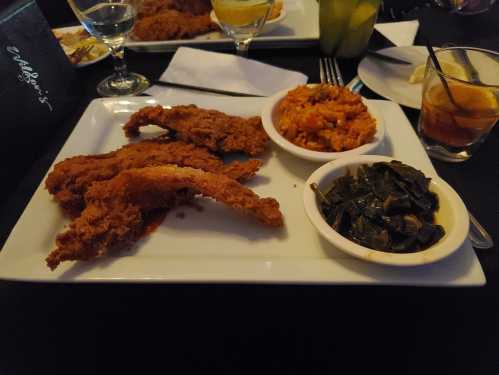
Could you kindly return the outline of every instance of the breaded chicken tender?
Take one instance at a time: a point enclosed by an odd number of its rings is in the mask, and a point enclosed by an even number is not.
[[[268,143],[269,139],[263,128],[260,117],[256,116],[248,118],[228,115],[219,111],[200,108],[194,105],[180,105],[167,108],[160,106],[151,106],[143,108],[134,114],[124,126],[125,134],[129,137],[138,136],[140,127],[153,124],[169,130],[173,132],[172,136],[183,141],[206,147],[211,151],[223,153],[240,152],[253,156],[263,153]]]
[[[260,160],[251,160],[243,162],[236,161],[226,164],[218,157],[212,154],[205,148],[179,141],[159,138],[150,140],[145,140],[124,146],[117,150],[105,154],[82,156],[74,156],[56,164],[45,181],[45,186],[62,208],[71,216],[77,216],[84,208],[84,195],[92,183],[110,179],[127,169],[169,164],[196,168],[211,172],[225,175],[242,182],[254,176],[262,164]]]
[[[144,231],[144,215],[151,211],[162,208],[171,208],[180,200],[185,200],[197,193],[212,198],[246,215],[252,216],[264,224],[274,227],[283,226],[283,217],[280,211],[278,202],[272,198],[262,198],[236,181],[226,176],[191,168],[168,165],[127,170],[110,180],[95,183],[90,187],[85,196],[86,206],[81,215],[71,223],[68,230],[57,237],[56,242],[57,247],[46,259],[47,265],[53,270],[63,261],[87,260],[104,256],[110,251],[128,247],[138,240]]]
[[[176,10],[167,10],[157,14],[139,19],[136,22],[133,31],[133,37],[143,41],[155,41],[177,39],[188,39],[198,35],[213,31],[218,30],[218,26],[211,21],[209,14],[196,15],[184,12],[180,12]]]

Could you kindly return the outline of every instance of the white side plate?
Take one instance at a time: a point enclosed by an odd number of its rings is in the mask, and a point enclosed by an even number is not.
[[[409,83],[409,79],[415,67],[422,64],[426,64],[428,54],[425,47],[419,46],[408,46],[404,47],[391,47],[378,51],[381,53],[408,61],[413,63],[410,65],[393,64],[367,55],[361,62],[358,67],[358,74],[363,83],[373,91],[386,98],[405,106],[417,109],[421,109],[422,83],[413,84]]]

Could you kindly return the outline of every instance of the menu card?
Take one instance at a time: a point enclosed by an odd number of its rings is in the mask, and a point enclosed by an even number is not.
[[[77,95],[72,88],[74,73],[74,69],[67,58],[34,0],[17,0],[0,10],[0,108],[1,132],[5,140],[0,148],[0,160],[16,159],[15,167],[9,168],[13,163],[6,163],[0,170],[0,180],[11,179],[11,174],[21,169],[33,161],[29,159],[36,157],[36,150],[40,150],[67,110],[71,109],[72,95]]]

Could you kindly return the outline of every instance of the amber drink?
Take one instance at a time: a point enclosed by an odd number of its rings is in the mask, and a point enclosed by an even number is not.
[[[421,140],[430,156],[446,161],[459,162],[468,160],[476,149],[479,144],[483,142],[496,123],[499,117],[499,56],[493,52],[475,49],[450,48],[437,51],[437,58],[441,61],[461,65],[467,76],[466,80],[454,78],[439,71],[435,68],[430,60],[427,65],[423,89],[422,105],[418,129]]]

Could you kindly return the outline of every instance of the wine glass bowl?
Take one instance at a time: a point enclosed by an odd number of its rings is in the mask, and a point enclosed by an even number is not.
[[[246,55],[251,41],[262,29],[274,4],[274,0],[211,0],[214,11],[221,27],[225,34],[234,40],[238,55]]]
[[[98,93],[103,96],[119,96],[136,95],[142,92],[149,87],[149,80],[140,74],[128,72],[124,57],[124,43],[128,34],[133,27],[136,16],[136,9],[132,0],[114,0],[110,1],[102,0],[67,0],[70,6],[77,17],[87,31],[92,35],[107,45],[111,52],[114,63],[114,74],[108,77],[99,83],[97,87]]]

